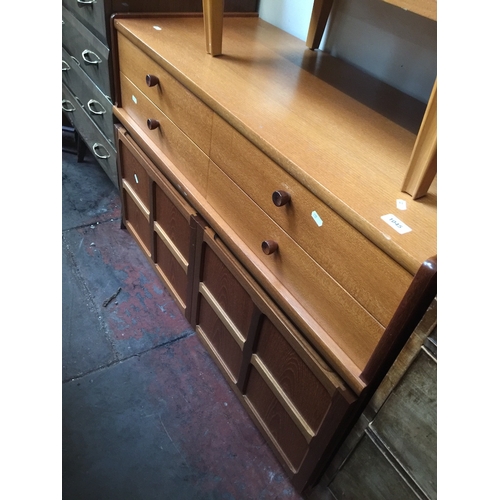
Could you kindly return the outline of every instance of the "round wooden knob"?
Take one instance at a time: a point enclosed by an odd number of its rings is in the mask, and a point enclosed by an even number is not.
[[[267,240],[263,241],[261,246],[264,253],[264,254],[269,255],[277,251],[278,249],[278,243],[272,240]]]
[[[160,124],[157,120],[153,119],[148,119],[147,121],[147,125],[150,130],[153,130],[159,127],[160,125]]]
[[[274,204],[278,207],[284,206],[285,205],[291,201],[291,196],[288,192],[281,190],[277,190],[272,193],[272,199]]]
[[[148,87],[153,87],[159,84],[159,79],[158,77],[154,75],[149,74],[147,75],[146,76],[146,83]]]

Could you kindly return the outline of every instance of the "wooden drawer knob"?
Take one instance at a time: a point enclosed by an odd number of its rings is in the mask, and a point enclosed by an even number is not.
[[[277,251],[278,249],[278,243],[272,240],[267,240],[263,241],[261,246],[264,253],[264,254],[269,255]]]
[[[285,205],[291,201],[291,196],[288,192],[281,190],[277,190],[272,193],[272,199],[274,204],[278,207],[284,206]]]
[[[158,77],[154,75],[149,74],[147,75],[146,76],[146,83],[148,87],[153,87],[159,84],[159,79]]]
[[[150,130],[153,130],[159,127],[160,125],[160,124],[157,120],[153,119],[148,119],[147,121],[147,125]]]

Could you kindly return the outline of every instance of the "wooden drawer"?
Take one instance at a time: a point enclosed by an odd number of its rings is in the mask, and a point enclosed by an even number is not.
[[[214,121],[211,159],[264,211],[350,294],[379,321],[386,327],[412,280],[412,275],[405,270],[292,177],[226,122],[216,115]],[[283,190],[291,196],[291,202],[279,207],[272,202],[273,191]]]
[[[199,273],[195,273],[195,287],[198,283],[197,306],[193,326],[237,394],[289,473],[298,483],[308,476],[318,457],[316,453],[324,448],[335,433],[337,427],[355,398],[338,377],[304,339],[290,322],[236,260],[212,230],[204,229],[199,251]]]
[[[69,54],[78,60],[82,69],[102,91],[106,96],[111,96],[111,69],[109,55],[109,48],[105,45],[87,29],[66,9],[62,6],[62,15],[63,19],[62,30],[62,44]]]
[[[121,179],[123,206],[123,220],[147,255],[185,316],[189,319],[191,312],[190,254],[194,235],[190,226],[190,217],[195,214],[194,209],[184,200],[143,153],[122,127],[117,127],[117,142],[119,146],[119,164]]]
[[[322,268],[275,223],[213,163],[211,163],[207,196],[207,200],[222,218],[247,245],[251,253],[250,259],[257,260],[256,266],[265,269],[263,275],[275,292],[274,297],[294,319],[297,314],[292,305],[282,302],[280,295],[285,288],[308,312],[351,360],[362,370],[383,332],[383,327]],[[267,239],[278,243],[278,250],[270,255],[264,255],[261,246]]]
[[[105,135],[99,130],[85,111],[82,102],[62,83],[62,107],[63,111],[70,120],[73,126],[77,129],[79,134],[100,165],[115,185],[118,186],[118,179],[116,165],[116,151]]]
[[[157,107],[134,85],[125,76],[121,75],[121,91],[122,107],[138,125],[145,136],[151,139],[176,166],[183,172],[193,185],[201,194],[205,194],[208,174],[208,158],[179,128],[175,126],[165,114]],[[156,120],[160,126],[152,130],[148,127],[148,120]]]
[[[211,136],[213,111],[195,96],[122,34],[118,32],[119,70],[145,95],[206,154],[209,155]]]
[[[110,97],[106,96],[102,92],[81,68],[79,62],[74,58],[63,48],[62,51],[63,55],[62,64],[63,68],[62,75],[62,80],[67,86],[80,100],[89,116],[105,135],[110,143],[114,143],[113,117],[112,104]]]

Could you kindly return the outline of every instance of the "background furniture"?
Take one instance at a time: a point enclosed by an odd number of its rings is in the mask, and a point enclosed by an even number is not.
[[[111,76],[112,58],[110,51],[110,17],[113,12],[193,12],[202,10],[202,0],[154,0],[146,2],[139,0],[130,0],[123,2],[116,0],[62,0],[62,107],[63,113],[77,132],[80,143],[79,158],[84,157],[86,145],[115,185],[118,186],[116,167],[116,149],[114,141],[112,105],[114,94],[113,84]],[[225,11],[255,12],[257,8],[257,0],[225,0]]]

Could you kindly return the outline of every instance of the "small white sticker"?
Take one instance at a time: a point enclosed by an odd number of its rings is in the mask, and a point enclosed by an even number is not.
[[[313,219],[320,228],[323,224],[323,222],[321,218],[316,211],[313,211],[311,214],[311,215]]]
[[[134,104],[138,104],[136,103],[138,102],[136,97],[133,95],[132,96],[132,102],[133,100]]]
[[[138,178],[136,174],[134,174],[134,177],[137,184],[139,183],[139,182]]]
[[[396,201],[396,205],[399,210],[406,210],[407,208],[406,201],[401,199],[397,199]]]
[[[155,25],[152,27],[156,30],[161,31],[162,29],[162,28],[156,25]]]
[[[383,220],[392,227],[400,234],[404,234],[409,232],[413,230],[394,215],[392,214],[388,214],[381,217],[382,221]]]

